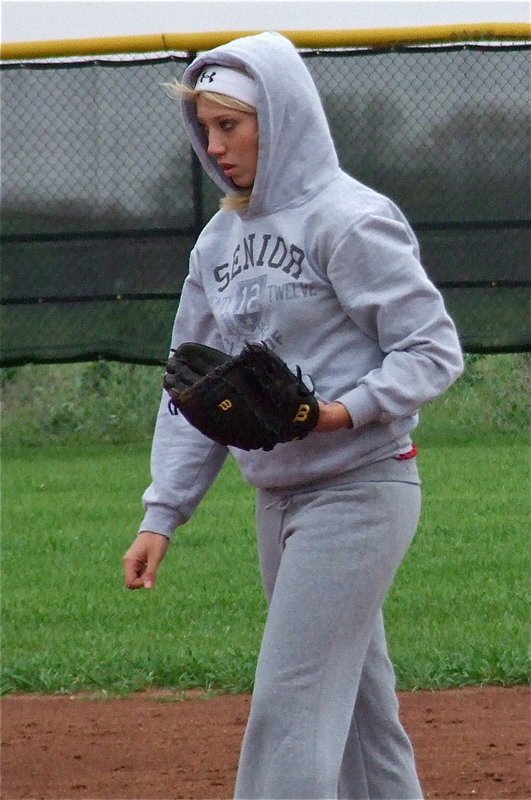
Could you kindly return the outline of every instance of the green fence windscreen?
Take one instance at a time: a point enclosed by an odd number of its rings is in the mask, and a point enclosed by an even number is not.
[[[146,57],[73,59],[2,64],[1,153],[2,158],[1,303],[1,365],[31,362],[75,361],[104,358],[150,364],[165,363],[173,319],[188,266],[188,254],[200,229],[217,208],[220,193],[202,173],[188,145],[177,107],[160,85],[181,76],[192,53]],[[301,51],[321,93],[344,170],[392,198],[403,208],[418,236],[425,268],[444,296],[467,352],[506,352],[530,349],[529,304],[530,157],[528,147],[529,117],[529,44],[499,43]]]

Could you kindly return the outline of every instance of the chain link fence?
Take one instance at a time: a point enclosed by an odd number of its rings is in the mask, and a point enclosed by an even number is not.
[[[171,328],[188,264],[188,254],[201,228],[218,207],[219,191],[202,172],[188,143],[176,104],[164,93],[161,84],[181,77],[193,53],[161,54],[148,56],[66,59],[2,64],[1,148],[2,164],[1,365],[109,359],[148,364],[165,363]],[[321,93],[344,170],[395,200],[404,210],[419,238],[425,270],[441,289],[467,352],[509,352],[530,350],[529,301],[530,158],[529,153],[529,43],[476,43],[301,51]]]

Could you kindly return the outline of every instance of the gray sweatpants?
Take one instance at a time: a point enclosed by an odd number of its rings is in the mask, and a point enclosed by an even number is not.
[[[411,744],[399,721],[394,672],[387,653],[381,608],[398,567],[414,535],[420,510],[420,486],[415,462],[390,459],[352,472],[346,484],[315,487],[289,494],[259,491],[257,510],[260,562],[269,611],[258,661],[251,709],[242,747],[234,797],[244,800],[289,800],[347,798],[378,800],[417,800],[423,796],[418,781]]]

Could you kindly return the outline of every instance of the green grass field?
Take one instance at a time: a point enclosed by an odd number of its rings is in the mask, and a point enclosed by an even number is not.
[[[141,515],[140,497],[149,480],[149,437],[141,425],[121,437],[117,425],[110,438],[72,424],[45,434],[49,419],[34,413],[31,442],[21,421],[29,408],[17,409],[15,386],[24,376],[25,368],[5,381],[2,463],[2,691],[124,693],[150,687],[203,688],[237,692],[250,690],[265,613],[255,550],[253,494],[230,459],[193,519],[176,534],[153,592],[130,592],[123,586],[121,558],[135,534]],[[527,420],[528,358],[490,357],[475,360],[457,386],[425,410],[418,433],[424,502],[420,528],[386,603],[388,637],[400,689],[529,682],[529,446]],[[147,418],[159,402],[144,376]],[[60,404],[53,392],[49,381],[50,406]],[[99,394],[108,415],[112,400]],[[114,412],[124,425],[125,412]],[[79,364],[73,372],[84,377]]]

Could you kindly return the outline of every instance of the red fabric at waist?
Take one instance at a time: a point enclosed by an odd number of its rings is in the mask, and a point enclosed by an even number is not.
[[[396,461],[397,460],[407,460],[416,457],[418,454],[418,447],[413,443],[411,449],[407,452],[394,457]]]

